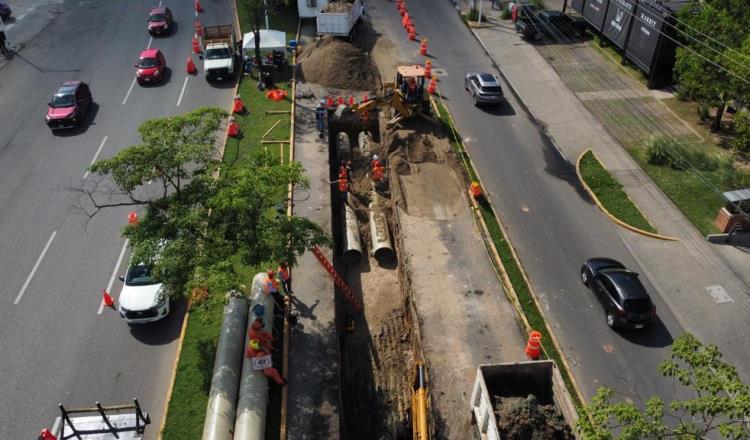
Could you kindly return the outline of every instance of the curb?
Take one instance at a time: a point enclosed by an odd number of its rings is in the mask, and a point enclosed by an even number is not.
[[[584,405],[586,401],[569,364],[560,344],[550,326],[548,317],[544,314],[544,309],[537,299],[537,295],[513,246],[506,233],[505,228],[487,194],[484,194],[492,210],[493,215],[499,226],[500,231],[510,250],[514,261],[521,275],[533,301],[544,321],[550,340],[557,351],[565,368],[565,372],[579,401]],[[532,330],[520,306],[520,301],[516,291],[511,282],[506,269],[493,242],[486,224],[479,210],[478,202],[469,194],[472,212],[478,218],[482,230],[482,234],[489,244],[492,252],[492,257],[499,272],[498,276],[505,289],[507,296],[520,318],[526,331]],[[466,154],[462,154],[475,170],[471,156],[454,130],[457,138]],[[443,105],[454,129],[456,125],[449,108],[443,102]],[[475,173],[481,187],[485,188],[479,174]],[[438,89],[437,95],[442,99]]]
[[[630,231],[647,237],[668,241],[678,241],[679,239],[675,237],[672,237],[646,231],[626,223],[613,215],[602,204],[596,195],[583,178],[580,171],[580,164],[584,155],[589,152],[605,170],[604,166],[593,151],[589,148],[582,152],[576,161],[575,170],[579,181],[597,206],[605,215],[610,221]],[[639,212],[643,215],[642,210],[625,193],[626,196]],[[648,218],[647,220],[644,214],[644,218],[648,223]]]

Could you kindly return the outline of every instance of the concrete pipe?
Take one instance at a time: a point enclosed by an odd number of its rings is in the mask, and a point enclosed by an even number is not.
[[[363,131],[358,134],[358,146],[361,154],[369,158],[370,153],[371,143],[371,135],[368,131]]]
[[[268,402],[268,380],[261,370],[254,370],[251,359],[244,357],[237,407],[237,415],[234,430],[234,440],[264,440],[265,436],[266,413]],[[261,318],[264,324],[263,330],[271,334],[273,329],[274,305],[273,297],[264,293],[262,287],[267,274],[262,272],[255,275],[252,282],[249,318],[245,334],[245,349],[249,342],[247,335],[256,318]],[[263,315],[258,314],[257,305],[263,305]]]
[[[337,156],[338,160],[351,160],[351,145],[349,137],[346,132],[339,132],[336,138],[336,142]]]
[[[391,244],[391,238],[387,221],[385,215],[377,202],[378,198],[375,193],[372,200],[375,201],[369,204],[369,217],[372,245],[372,255],[380,262],[393,260],[395,253]]]
[[[248,300],[236,292],[230,292],[224,311],[224,315],[216,355],[202,439],[207,440],[232,440],[243,354],[244,333],[247,327],[248,309]]]
[[[342,245],[344,261],[348,264],[354,264],[360,261],[362,256],[362,247],[359,232],[359,227],[356,214],[348,203],[344,203],[343,208],[345,221],[344,223],[343,240],[344,240]]]

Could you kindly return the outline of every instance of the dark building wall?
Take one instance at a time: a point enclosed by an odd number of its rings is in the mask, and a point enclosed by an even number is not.
[[[609,0],[586,0],[582,14],[592,27],[594,27],[597,31],[601,31],[606,15],[607,7],[609,3]]]
[[[625,48],[631,24],[633,20],[633,15],[636,8],[636,0],[610,0],[610,2],[602,29],[602,33],[621,49]]]
[[[580,13],[584,12],[583,11],[584,5],[584,0],[571,0],[570,5],[572,9]]]

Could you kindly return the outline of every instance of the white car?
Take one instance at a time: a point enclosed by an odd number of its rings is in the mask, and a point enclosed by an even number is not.
[[[125,283],[119,298],[118,311],[128,324],[148,323],[160,320],[169,314],[170,309],[169,298],[164,289],[163,284],[155,281],[152,276],[152,267],[144,264],[130,265],[126,275],[119,278]]]

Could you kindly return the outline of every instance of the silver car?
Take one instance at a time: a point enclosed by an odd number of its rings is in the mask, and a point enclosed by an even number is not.
[[[504,100],[504,95],[498,79],[495,75],[487,73],[471,72],[466,74],[465,79],[465,89],[471,93],[475,105],[486,104],[501,104]]]

